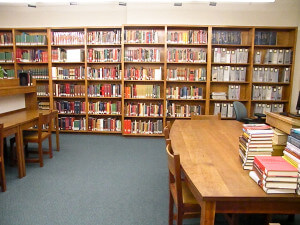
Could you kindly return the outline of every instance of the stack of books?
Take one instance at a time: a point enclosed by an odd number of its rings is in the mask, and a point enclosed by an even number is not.
[[[291,164],[296,168],[298,168],[298,173],[299,171],[298,177],[300,177],[300,130],[299,128],[297,129],[291,129],[290,135],[288,137],[287,144],[285,150],[283,151],[284,155],[283,158]],[[300,195],[300,178],[298,181],[297,194]]]
[[[295,193],[297,188],[298,182],[298,170],[280,156],[256,156],[254,160],[253,170],[249,174],[250,176],[266,193],[271,194]]]
[[[273,149],[272,144],[272,138],[274,134],[273,131],[269,125],[263,124],[244,124],[243,127],[243,132],[242,136],[239,137],[239,155],[242,163],[243,169],[250,170],[252,169],[253,165],[254,157],[257,156],[271,156],[272,154]]]
[[[212,95],[212,99],[225,100],[228,98],[225,96],[227,96],[225,92],[212,92],[211,97]]]

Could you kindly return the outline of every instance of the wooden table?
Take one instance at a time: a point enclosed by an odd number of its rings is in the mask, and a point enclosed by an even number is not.
[[[300,126],[300,118],[293,117],[281,115],[278,113],[271,112],[267,112],[266,115],[266,123],[270,124],[270,125],[279,129],[288,134],[290,134],[291,127],[292,128],[299,128]]]
[[[238,146],[238,138],[242,133],[242,124],[236,121],[214,120],[190,121],[192,120],[176,120],[171,128],[170,137],[174,152],[180,154],[181,166],[186,176],[187,182],[193,194],[201,206],[201,225],[214,225],[215,213],[253,213],[276,214],[295,214],[300,213],[300,197],[295,194],[283,195],[266,194],[248,175],[249,171],[243,170],[239,159]]]
[[[3,123],[4,127],[3,130],[4,134],[3,137],[6,137],[15,134],[16,136],[16,146],[17,152],[18,170],[19,178],[26,176],[25,161],[24,153],[23,148],[23,136],[22,134],[23,130],[27,129],[37,124],[39,115],[39,113],[43,113],[46,114],[52,112],[48,110],[19,110],[21,111],[12,112],[7,114],[1,115],[0,116],[0,123]],[[58,137],[57,135],[57,142],[59,142]]]

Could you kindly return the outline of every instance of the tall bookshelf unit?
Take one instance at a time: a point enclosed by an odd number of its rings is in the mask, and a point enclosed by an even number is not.
[[[172,122],[176,119],[189,119],[192,113],[210,115],[220,111],[223,119],[233,119],[232,104],[235,100],[241,101],[246,107],[250,117],[256,112],[271,111],[289,111],[294,70],[297,28],[293,27],[216,26],[188,25],[125,25],[117,27],[9,28],[0,29],[0,67],[6,70],[5,78],[17,78],[19,73],[29,71],[36,80],[37,96],[40,108],[58,109],[61,132],[72,132],[122,134],[128,136],[163,136],[162,129],[168,120]]]

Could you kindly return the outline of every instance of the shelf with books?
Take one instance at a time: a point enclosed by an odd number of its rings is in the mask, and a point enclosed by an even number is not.
[[[167,100],[166,105],[166,115],[167,119],[170,118],[190,118],[192,113],[193,113],[196,115],[201,115],[205,113],[204,111],[205,103],[203,102],[195,102],[197,101],[191,102],[180,102],[169,100]]]
[[[213,101],[213,102],[214,103],[210,104],[210,108],[209,110],[211,115],[216,115],[220,114],[222,120],[224,119],[226,120],[235,119],[235,113],[232,101],[221,100]],[[248,104],[248,101],[244,101],[238,100],[241,101],[247,108]]]
[[[251,27],[229,27],[213,26],[212,29],[212,45],[219,45],[231,47],[236,46],[241,46],[251,47],[252,43],[253,28]]]

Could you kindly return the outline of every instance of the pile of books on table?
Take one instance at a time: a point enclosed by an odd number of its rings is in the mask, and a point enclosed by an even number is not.
[[[297,129],[291,129],[290,135],[288,137],[287,144],[285,149],[283,152],[284,154],[283,158],[291,164],[296,168],[297,168],[299,173],[298,176],[299,178],[300,176],[300,130],[299,128]],[[297,194],[300,195],[300,178],[298,181]]]
[[[280,156],[256,156],[254,160],[253,170],[249,174],[252,179],[268,194],[276,194],[295,193],[297,188],[298,182],[298,170],[284,159]]]
[[[243,127],[243,133],[241,137],[239,137],[239,155],[242,163],[243,169],[250,170],[252,169],[253,165],[254,157],[257,156],[271,156],[273,151],[272,144],[272,138],[274,134],[274,133],[270,126],[265,124],[244,124]]]

